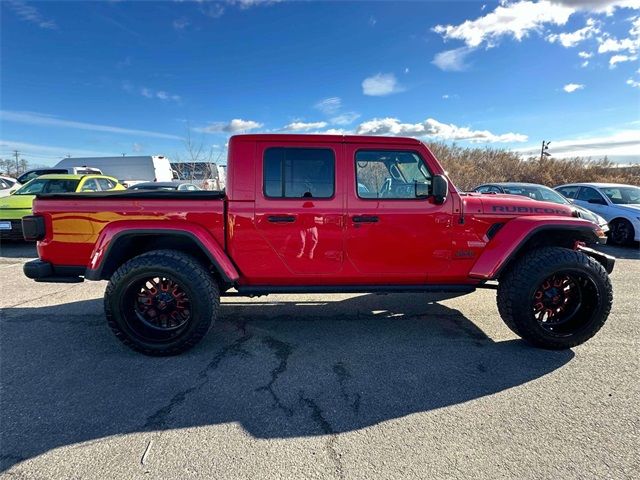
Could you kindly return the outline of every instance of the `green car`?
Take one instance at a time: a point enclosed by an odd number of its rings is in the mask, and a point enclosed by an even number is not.
[[[0,240],[23,240],[21,218],[32,213],[32,204],[37,194],[42,193],[97,192],[95,191],[122,190],[126,189],[115,178],[103,175],[48,174],[36,178],[28,182],[7,197],[0,199]]]

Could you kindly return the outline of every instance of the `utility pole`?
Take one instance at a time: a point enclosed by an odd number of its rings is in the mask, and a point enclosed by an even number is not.
[[[550,156],[551,154],[547,151],[549,147],[550,141],[546,141],[546,143],[543,139],[542,143],[540,161],[542,161],[543,160],[545,156]]]
[[[20,176],[19,175],[19,152],[18,150],[14,150],[14,154],[16,161],[16,177]]]

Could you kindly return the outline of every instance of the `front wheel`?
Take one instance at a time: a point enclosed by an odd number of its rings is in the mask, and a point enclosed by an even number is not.
[[[167,250],[156,250],[137,256],[123,264],[112,276],[105,292],[104,305],[108,324],[118,339],[130,348],[148,355],[175,355],[190,349],[204,337],[217,314],[219,303],[219,292],[218,285],[204,267],[192,257],[179,251]]]
[[[581,252],[558,247],[547,247],[531,251],[518,260],[500,279],[497,297],[498,308],[501,316],[509,328],[528,342],[539,347],[553,349],[567,349],[583,343],[596,334],[604,324],[608,317],[612,305],[613,291],[607,272],[597,261]]]
[[[610,225],[609,240],[611,244],[621,246],[630,245],[634,239],[635,233],[633,225],[626,219],[623,218],[612,221]]]

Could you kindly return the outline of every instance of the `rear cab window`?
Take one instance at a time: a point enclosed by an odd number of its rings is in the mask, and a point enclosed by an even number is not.
[[[321,148],[272,147],[265,150],[263,161],[263,193],[266,198],[291,199],[307,198],[322,199],[328,199],[333,198],[335,191],[335,156],[332,149]]]

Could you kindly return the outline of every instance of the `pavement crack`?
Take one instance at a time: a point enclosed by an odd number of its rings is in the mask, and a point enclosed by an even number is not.
[[[293,416],[293,409],[284,404],[274,390],[274,386],[280,375],[286,372],[288,365],[288,360],[294,349],[291,345],[287,343],[269,336],[262,339],[262,342],[273,351],[279,362],[271,372],[271,378],[268,383],[255,389],[256,392],[263,391],[267,391],[272,398],[275,406],[289,416]]]
[[[238,355],[248,355],[248,352],[241,347],[252,338],[252,334],[246,333],[232,343],[227,345],[217,354],[213,358],[197,375],[195,384],[175,394],[167,404],[158,409],[147,418],[141,429],[145,431],[162,429],[166,427],[168,420],[175,408],[183,404],[189,395],[200,390],[206,385],[209,380],[209,375],[216,370],[222,361],[227,358]]]
[[[344,466],[341,457],[336,448],[336,433],[330,423],[326,418],[322,410],[315,400],[304,396],[304,394],[301,390],[300,395],[300,403],[311,410],[311,418],[318,426],[324,434],[329,435],[325,444],[325,450],[328,456],[335,466],[337,476],[341,479],[345,478]]]
[[[347,390],[346,382],[351,379],[351,374],[346,365],[342,362],[337,362],[333,367],[333,372],[336,374],[340,388],[341,393],[343,398],[350,406],[353,412],[357,415],[359,413],[361,394],[357,392],[352,395],[351,396]]]

